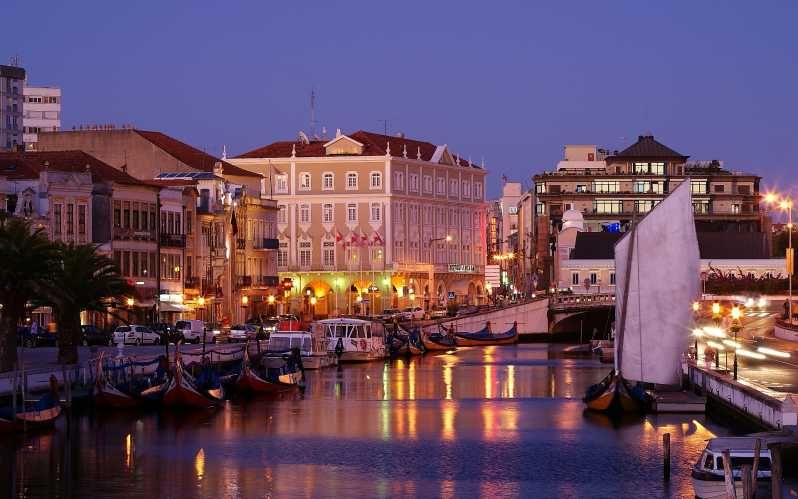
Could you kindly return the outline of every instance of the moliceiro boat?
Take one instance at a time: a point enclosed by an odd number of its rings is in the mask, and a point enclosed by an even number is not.
[[[421,337],[422,345],[427,352],[455,351],[457,348],[457,342],[453,335],[443,335],[439,333],[428,334],[426,333],[422,333]]]
[[[222,402],[224,398],[224,390],[220,380],[209,363],[202,364],[200,372],[196,378],[186,371],[178,351],[173,375],[167,383],[163,393],[162,404],[166,406],[186,408],[205,408],[214,406]]]
[[[258,355],[254,358],[250,358],[249,349],[245,350],[241,372],[235,381],[235,390],[244,393],[258,393],[262,394],[275,393],[298,388],[304,388],[304,373],[302,357],[299,350],[295,348],[287,356],[272,356],[265,354]]]
[[[681,377],[680,359],[688,340],[689,327],[692,319],[691,304],[699,292],[699,253],[694,221],[689,178],[684,181],[627,232],[615,245],[616,289],[616,316],[620,321],[615,341],[614,370],[601,382],[589,388],[583,400],[589,409],[611,412],[640,411],[646,409],[649,399],[642,385],[679,385]]]
[[[365,320],[346,318],[320,320],[314,323],[314,327],[322,328],[328,341],[327,350],[337,356],[340,362],[358,362],[385,359],[386,351],[383,325]]]
[[[51,374],[49,391],[33,404],[28,405],[23,402],[17,407],[15,412],[13,407],[7,407],[0,409],[0,434],[28,430],[48,428],[52,427],[62,411],[59,401],[58,382]]]
[[[102,353],[97,361],[97,372],[92,390],[93,403],[98,407],[111,408],[128,408],[140,405],[149,400],[141,395],[146,390],[164,383],[168,370],[168,362],[164,355],[149,361],[134,361],[127,358],[121,362],[107,361]]]
[[[503,333],[494,334],[489,320],[481,331],[470,333],[454,333],[457,346],[477,346],[514,344],[518,342],[518,333],[517,322],[514,322],[511,328],[507,331]]]

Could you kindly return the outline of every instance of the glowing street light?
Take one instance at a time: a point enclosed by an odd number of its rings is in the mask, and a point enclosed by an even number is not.
[[[128,307],[133,307],[135,302],[134,299],[135,298],[130,297],[128,299],[127,297],[126,303]]]
[[[241,303],[242,307],[247,307],[248,305],[249,299],[247,295],[242,295],[241,299]]]
[[[198,296],[197,302],[199,307],[204,307],[205,305],[205,300],[204,296],[200,296],[199,298]]]
[[[738,321],[741,317],[741,311],[740,307],[735,305],[732,309],[731,311],[731,315],[733,320]]]
[[[698,301],[694,301],[692,304],[692,308],[693,312],[698,312],[700,308],[700,304]]]
[[[714,302],[712,305],[712,312],[713,316],[719,316],[720,312],[720,305],[718,302]]]

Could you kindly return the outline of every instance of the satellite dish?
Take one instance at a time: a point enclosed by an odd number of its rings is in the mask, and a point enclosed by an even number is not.
[[[311,143],[307,135],[303,131],[299,131],[298,134],[300,143],[307,144]]]

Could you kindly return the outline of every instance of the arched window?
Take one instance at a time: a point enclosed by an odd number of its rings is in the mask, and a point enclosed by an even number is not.
[[[373,189],[380,189],[382,186],[382,176],[380,172],[371,172],[370,179],[370,188]]]

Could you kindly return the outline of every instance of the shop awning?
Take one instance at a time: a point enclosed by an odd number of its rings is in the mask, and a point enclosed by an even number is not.
[[[187,306],[183,304],[173,303],[160,303],[160,312],[184,312],[192,310]]]

